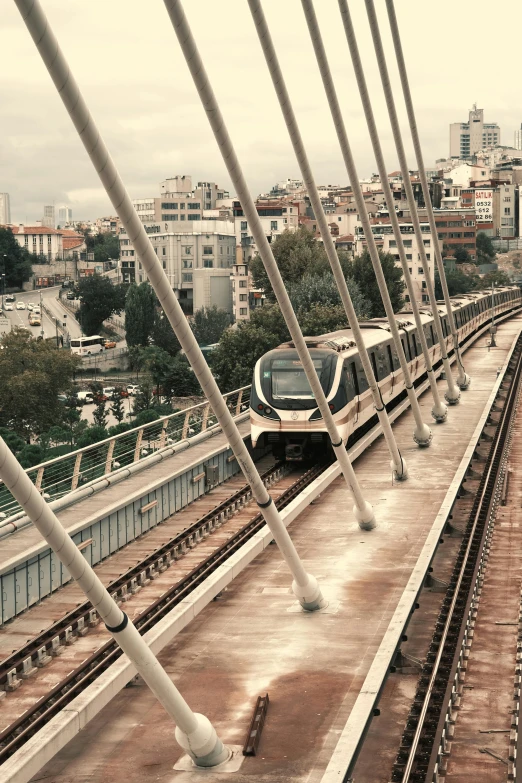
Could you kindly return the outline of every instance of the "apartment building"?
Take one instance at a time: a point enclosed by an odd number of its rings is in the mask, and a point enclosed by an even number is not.
[[[21,246],[29,252],[41,256],[45,256],[49,262],[54,261],[63,257],[63,250],[62,233],[58,230],[38,224],[34,226],[27,226],[23,224],[17,225],[4,225],[0,227],[11,229],[16,239]]]
[[[42,225],[46,227],[52,228],[56,228],[55,217],[55,209],[54,205],[45,205],[44,208],[44,212],[42,221]]]
[[[231,278],[232,304],[234,321],[249,320],[252,310],[264,304],[265,296],[262,290],[254,288],[251,274],[246,263],[235,263],[232,268]]]
[[[190,223],[202,220],[204,216],[204,211],[215,210],[219,202],[229,198],[228,192],[220,188],[214,182],[199,182],[194,189],[191,176],[185,175],[177,175],[165,180],[159,184],[160,196],[133,200],[133,204],[141,221],[145,223],[176,222],[180,224],[180,231],[191,231]]]
[[[484,148],[499,146],[501,142],[500,128],[497,123],[484,123],[484,109],[477,109],[476,103],[469,112],[468,122],[450,124],[450,157],[468,159],[479,152]]]
[[[426,271],[421,264],[421,258],[412,223],[404,218],[399,218],[400,229],[414,289],[416,293],[416,301],[421,304],[430,301],[427,292],[426,275],[429,274],[434,283],[435,249],[434,242],[428,222],[421,222],[422,239],[428,265],[428,269]],[[378,249],[395,257],[397,265],[400,266],[400,258],[398,253],[397,242],[389,217],[372,219],[372,232]],[[360,255],[367,246],[362,226],[358,224],[355,235],[355,254]],[[407,293],[404,299],[409,300]]]
[[[5,193],[0,193],[0,225],[7,225],[11,224],[11,219],[10,198],[9,194],[4,192]]]
[[[288,200],[267,198],[257,200],[256,205],[257,211],[262,224],[265,235],[270,243],[285,230],[294,231],[299,227],[299,203]],[[244,215],[243,210],[239,201],[235,201],[233,206],[238,262],[246,263],[253,258],[257,250],[249,224]]]
[[[230,277],[231,269],[235,261],[236,241],[233,224],[219,221],[191,221],[191,231],[180,231],[176,220],[165,223],[154,224],[146,227],[156,253],[161,262],[170,283],[186,313],[190,314],[198,309],[215,305],[232,313],[232,299]],[[130,241],[124,229],[119,233],[120,249],[120,267],[123,281],[140,283],[146,281],[146,275],[136,257]]]

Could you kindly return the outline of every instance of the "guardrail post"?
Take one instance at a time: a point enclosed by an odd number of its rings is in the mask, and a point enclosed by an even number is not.
[[[201,431],[205,431],[207,429],[207,425],[210,409],[210,403],[207,402],[207,403],[204,408],[202,422]]]
[[[143,428],[139,430],[137,438],[133,461],[135,462],[139,461],[143,437]]]
[[[106,461],[105,468],[105,474],[111,473],[112,469],[112,462],[115,444],[115,439],[110,441],[108,448]]]
[[[243,390],[242,388],[239,392],[237,401],[236,406],[235,415],[237,416],[240,414],[243,394]]]
[[[169,421],[168,419],[165,419],[162,428],[159,440],[159,447],[160,449],[164,448],[166,441],[166,434]]]
[[[184,421],[182,433],[182,440],[186,439],[188,434],[189,426],[190,414],[190,410],[186,412]]]
[[[71,484],[71,491],[73,491],[77,488],[79,481],[80,473],[80,469],[82,458],[83,452],[79,452],[76,456],[72,479]]]
[[[37,472],[37,475],[35,483],[36,489],[40,491],[42,486],[44,471],[44,467],[40,467]]]

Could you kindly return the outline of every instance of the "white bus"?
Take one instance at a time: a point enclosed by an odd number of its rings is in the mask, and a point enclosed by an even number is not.
[[[98,335],[78,338],[71,339],[71,351],[73,354],[84,355],[90,355],[104,351],[104,338]]]

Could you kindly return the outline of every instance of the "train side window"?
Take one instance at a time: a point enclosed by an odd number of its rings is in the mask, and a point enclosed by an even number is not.
[[[392,353],[391,346],[388,344],[386,347],[387,352],[387,356],[389,368],[389,373],[393,372],[395,368]]]
[[[378,379],[379,381],[379,375],[377,367],[376,357],[374,352],[373,350],[370,354],[371,361],[374,375],[377,381]]]
[[[411,361],[414,357],[411,347],[410,336],[407,332],[406,334],[407,350],[406,355],[407,359]]]
[[[424,332],[428,348],[432,347],[433,343],[433,341],[430,333],[428,327],[424,327]],[[420,339],[419,342],[420,344]]]
[[[417,339],[416,335],[415,333],[411,333],[410,337],[412,350],[411,351],[411,355],[412,359],[415,359],[418,354]]]
[[[359,357],[358,356],[354,363],[355,364],[356,374],[358,381],[359,393],[365,392],[369,387],[367,379]]]
[[[349,379],[349,384],[353,391],[355,396],[359,396],[360,393],[359,388],[359,383],[357,374],[355,366],[355,362],[351,361],[346,369],[345,367],[347,379]]]
[[[436,334],[434,331],[433,326],[431,323],[429,328],[431,335],[432,343],[433,345],[437,344],[438,340],[437,339]]]

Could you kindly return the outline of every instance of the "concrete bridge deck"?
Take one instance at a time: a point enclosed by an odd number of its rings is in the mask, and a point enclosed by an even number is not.
[[[280,783],[284,781],[318,783],[323,775],[371,663],[497,379],[497,373],[522,325],[522,314],[498,326],[497,348],[488,350],[484,335],[465,354],[466,368],[472,378],[472,387],[462,395],[461,405],[450,410],[447,423],[435,427],[432,448],[419,450],[411,439],[413,424],[409,410],[393,426],[410,471],[408,482],[392,484],[386,447],[381,437],[355,462],[356,471],[368,499],[374,506],[379,526],[371,532],[361,532],[353,519],[351,499],[342,479],[337,479],[291,526],[292,535],[308,569],[318,578],[331,605],[318,615],[301,613],[292,600],[289,577],[276,547],[269,547],[231,583],[219,600],[211,603],[160,653],[160,658],[192,708],[209,716],[225,742],[242,745],[257,696],[269,692],[270,706],[257,756],[246,758],[237,773],[175,771],[173,767],[182,754],[174,740],[172,724],[144,684],[121,691],[33,780],[66,783],[72,780],[88,783],[160,781],[164,783],[192,783],[208,777],[240,783]],[[430,397],[426,394],[420,399],[425,421],[429,421]]]

